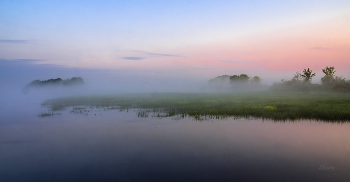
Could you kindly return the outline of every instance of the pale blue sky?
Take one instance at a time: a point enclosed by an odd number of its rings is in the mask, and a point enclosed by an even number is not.
[[[345,31],[349,29],[350,1],[346,0],[296,0],[280,1],[274,0],[266,1],[228,1],[224,0],[210,1],[201,0],[151,1],[134,0],[124,1],[36,1],[32,0],[20,1],[1,0],[0,5],[0,59],[38,59],[43,61],[37,63],[53,64],[74,67],[109,69],[127,69],[131,68],[140,69],[164,70],[169,69],[194,69],[186,73],[204,75],[195,69],[214,69],[207,77],[211,77],[217,74],[235,74],[235,70],[251,71],[263,74],[271,72],[272,66],[276,61],[290,63],[282,56],[270,59],[260,53],[256,53],[257,46],[269,45],[271,50],[282,47],[278,42],[285,42],[287,55],[299,55],[300,65],[288,71],[293,72],[316,63],[304,64],[311,60],[316,60],[325,53],[314,56],[314,52],[304,53],[300,50],[288,53],[288,50],[297,49],[306,37],[312,37],[320,28],[324,31],[317,37],[302,45],[307,49],[314,47],[320,47],[324,50],[339,50],[340,58],[336,52],[323,61],[323,66],[327,65],[327,61],[331,60],[339,65],[344,65],[349,59],[349,55],[345,54],[348,44],[343,42],[335,44],[331,40],[346,40],[350,38],[338,31]],[[231,73],[227,65],[214,63],[224,59],[226,64],[237,62],[251,62],[251,66],[233,68]],[[333,19],[336,25],[346,26],[335,30],[328,30]],[[329,36],[329,40],[319,39]],[[177,57],[171,57],[165,55],[177,55]],[[335,38],[335,34],[342,35]],[[249,57],[256,54],[255,58]]]
[[[266,22],[269,26],[274,23],[278,28],[280,19],[290,20],[285,24],[303,21],[303,19],[316,19],[323,15],[335,14],[350,10],[350,1],[324,1],[320,0],[308,1],[198,1],[137,1],[133,0],[127,1],[28,1],[1,1],[0,14],[1,39],[8,39],[42,41],[53,41],[58,44],[71,43],[77,46],[82,45],[77,41],[101,44],[113,44],[119,47],[123,48],[122,42],[132,49],[133,44],[150,44],[154,41],[158,42],[157,46],[162,43],[160,39],[171,40],[181,39],[184,43],[189,38],[203,35],[210,35],[213,40],[217,34],[229,31],[249,31],[251,25],[256,30],[262,28]],[[260,23],[262,27],[258,27]]]

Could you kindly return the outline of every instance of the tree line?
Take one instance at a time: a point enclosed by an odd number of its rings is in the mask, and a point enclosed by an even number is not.
[[[230,84],[244,84],[249,83],[260,84],[261,82],[261,78],[258,76],[250,77],[246,74],[241,74],[239,75],[225,75],[219,76],[210,80],[209,83],[220,82],[225,82],[229,81]]]
[[[317,84],[312,84],[311,81],[314,76],[316,76],[315,72],[309,68],[303,70],[303,73],[296,72],[291,80],[282,80],[281,79],[282,83],[274,83],[271,87],[272,90],[279,90],[284,91],[282,90],[301,91],[331,91],[346,92],[350,92],[350,80],[346,80],[346,79],[340,76],[336,76],[335,73],[336,72],[334,67],[330,67],[326,66],[322,71],[324,75],[321,79],[321,84],[315,83]]]
[[[64,80],[60,78],[44,80],[43,81],[39,80],[35,80],[28,84],[22,89],[22,93],[24,94],[28,94],[30,88],[40,88],[48,86],[64,86],[66,87],[78,85],[83,85],[84,83],[83,79],[80,77],[71,77],[73,78]]]
[[[28,84],[26,87],[34,87],[52,85],[61,85],[68,86],[73,85],[84,84],[84,82],[82,78],[80,77],[73,77],[70,79],[62,80],[61,78],[51,79],[41,81],[39,80],[35,80]]]
[[[289,80],[283,80],[279,83],[274,83],[270,88],[270,90],[279,91],[329,91],[346,92],[350,92],[350,80],[346,80],[346,79],[340,76],[335,75],[336,72],[334,67],[330,67],[326,66],[322,71],[324,75],[321,79],[321,83],[312,84],[311,81],[317,75],[314,71],[309,68],[303,70],[302,73],[296,72],[293,77]],[[238,85],[245,87],[254,85],[256,86],[248,88],[260,88],[261,84],[261,78],[258,76],[250,77],[246,74],[242,74],[238,75],[225,75],[219,76],[210,80],[209,83],[212,87],[222,87],[223,83],[230,83],[231,86]]]

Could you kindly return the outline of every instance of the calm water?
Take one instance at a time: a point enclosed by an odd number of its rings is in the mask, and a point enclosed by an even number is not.
[[[41,118],[36,115],[47,110],[40,107],[38,102],[21,109],[9,106],[0,113],[0,182],[15,181],[350,181],[350,124],[335,124],[311,121],[285,122],[278,122],[258,120],[237,119],[196,121],[189,118],[182,119],[170,118],[139,118],[134,110],[125,111],[96,109],[87,108],[90,112],[71,113],[72,107],[52,117]]]

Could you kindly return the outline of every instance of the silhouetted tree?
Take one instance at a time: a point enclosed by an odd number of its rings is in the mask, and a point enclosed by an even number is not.
[[[53,86],[57,86],[61,85],[65,86],[80,85],[84,84],[84,82],[82,78],[80,77],[73,77],[73,78],[65,80],[63,80],[60,78],[44,80],[45,81],[35,80],[30,83],[26,85],[26,88],[33,87],[41,87],[50,85]]]
[[[322,85],[323,84],[327,84],[331,83],[334,79],[334,73],[336,72],[334,67],[329,67],[327,66],[326,68],[322,69],[322,70],[325,75],[325,76],[321,78]]]
[[[245,74],[242,74],[239,76],[241,81],[246,83],[247,82],[248,82],[250,77],[249,76]]]
[[[231,75],[233,76],[229,76],[231,77],[229,78],[231,82],[238,82],[240,79],[239,75]]]
[[[312,73],[312,69],[311,71],[308,67],[307,71],[306,69],[303,70],[303,74],[301,74],[301,77],[303,77],[305,82],[307,82],[307,83],[311,81],[313,79],[311,78],[315,76],[315,73]]]
[[[245,74],[240,74],[242,75],[234,75],[230,76],[230,83],[247,83],[249,80],[249,76]]]

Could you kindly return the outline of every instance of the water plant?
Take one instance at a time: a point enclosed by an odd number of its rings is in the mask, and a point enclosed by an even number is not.
[[[121,109],[132,108],[149,109],[155,111],[161,111],[159,116],[167,116],[184,115],[196,118],[209,116],[212,117],[253,117],[280,120],[314,119],[328,121],[350,121],[350,93],[304,92],[294,92],[290,93],[282,92],[259,92],[255,93],[168,93],[146,94],[131,94],[108,96],[82,97],[72,98],[63,98],[48,100],[41,104],[52,109],[83,106],[104,107],[110,107],[117,106]],[[144,116],[148,113],[141,114],[140,117]]]

